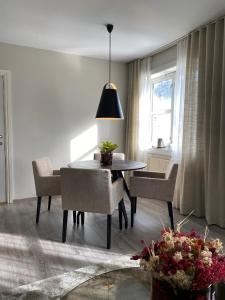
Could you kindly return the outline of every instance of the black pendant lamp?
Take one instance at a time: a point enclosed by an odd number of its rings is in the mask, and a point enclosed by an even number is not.
[[[111,81],[111,33],[113,29],[113,25],[111,24],[107,24],[106,27],[109,34],[109,78],[108,82],[104,85],[101,96],[100,101],[96,115],[96,119],[109,120],[113,120],[124,119],[122,108],[121,106],[119,97],[117,93],[117,89],[115,85]]]

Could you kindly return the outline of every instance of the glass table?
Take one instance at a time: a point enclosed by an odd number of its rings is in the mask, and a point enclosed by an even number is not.
[[[101,274],[90,279],[79,285],[61,299],[66,300],[121,300],[151,300],[151,280],[149,272],[144,270],[139,267],[134,267],[132,268],[126,268],[112,271]],[[225,284],[221,284],[216,287],[216,296],[212,299],[219,300],[225,300]]]
[[[101,275],[95,277],[85,282],[74,289],[68,295],[64,296],[63,300],[88,300],[86,299],[95,300],[104,300],[102,299],[113,300],[149,300],[150,298],[150,278],[149,273],[145,271],[140,268],[126,268],[105,273]]]

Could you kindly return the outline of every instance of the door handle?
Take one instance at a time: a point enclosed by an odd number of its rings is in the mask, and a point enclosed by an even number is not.
[[[0,138],[3,138],[3,135],[0,135]]]
[[[0,142],[0,146],[4,145],[3,144],[3,142]]]

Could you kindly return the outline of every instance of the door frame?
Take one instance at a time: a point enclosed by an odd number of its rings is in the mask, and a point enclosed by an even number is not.
[[[13,190],[12,185],[12,135],[12,116],[11,111],[12,113],[11,106],[11,72],[8,70],[0,70],[0,74],[3,78],[3,99],[4,121],[4,126],[5,148],[5,183],[6,203],[9,203],[7,204],[13,203],[12,194]]]

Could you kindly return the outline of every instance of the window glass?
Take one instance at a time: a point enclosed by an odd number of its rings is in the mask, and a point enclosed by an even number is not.
[[[166,113],[164,114],[154,114],[152,118],[152,142],[153,146],[157,146],[157,142],[159,138],[162,138],[165,146],[170,142],[171,134],[171,113]]]
[[[172,106],[172,93],[173,83],[172,79],[168,79],[170,80],[164,80],[153,84],[153,112],[161,112],[167,110],[171,110]]]
[[[172,129],[173,96],[174,80],[174,72],[154,79],[152,85],[152,99],[151,104],[152,102],[151,108],[152,106],[151,113],[151,140],[152,146],[157,147],[158,145],[158,139],[163,140],[163,145],[167,146],[171,143]]]

